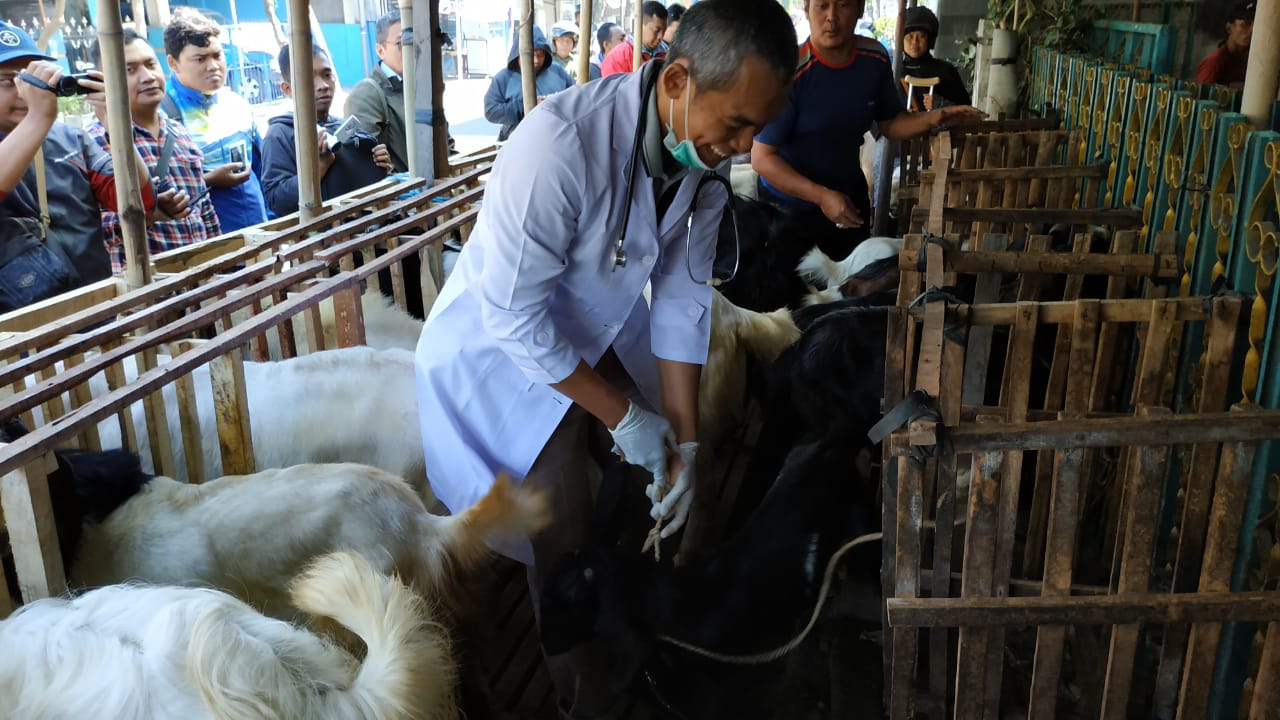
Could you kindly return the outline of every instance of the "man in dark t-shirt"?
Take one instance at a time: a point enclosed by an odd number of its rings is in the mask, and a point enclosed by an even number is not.
[[[830,257],[839,261],[869,235],[870,205],[869,190],[857,156],[864,134],[876,123],[882,136],[897,140],[920,136],[943,124],[977,120],[986,116],[970,106],[952,106],[924,113],[907,113],[895,83],[888,54],[876,40],[854,35],[854,25],[865,9],[863,0],[807,0],[805,7],[811,30],[810,38],[800,47],[798,67],[787,101],[779,117],[756,136],[752,151],[752,165],[760,177],[761,198],[791,213],[801,228]]]

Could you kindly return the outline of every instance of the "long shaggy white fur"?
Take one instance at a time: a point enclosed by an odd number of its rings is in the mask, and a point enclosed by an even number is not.
[[[98,525],[86,524],[69,576],[72,586],[92,588],[132,580],[164,584],[216,587],[230,592],[270,615],[286,619],[296,616],[286,588],[296,569],[332,551],[354,551],[383,573],[396,573],[425,597],[450,601],[453,567],[465,567],[486,553],[486,541],[492,537],[524,536],[543,527],[549,519],[544,497],[501,476],[485,497],[456,516],[431,515],[417,494],[401,479],[376,468],[353,464],[319,464],[267,470],[250,475],[225,477],[197,486],[157,476]]]
[[[362,663],[335,645],[303,629],[264,616],[239,600],[216,590],[157,586],[112,586],[72,599],[47,599],[28,604],[0,626],[0,692],[6,717],[15,720],[71,720],[79,718],[166,718],[236,720],[271,718],[306,718],[310,720],[451,720],[459,716],[452,695],[455,671],[446,632],[432,620],[424,602],[396,579],[377,573],[364,558],[349,552],[321,558],[292,587],[296,603],[312,615],[332,618],[360,637],[369,649]]]

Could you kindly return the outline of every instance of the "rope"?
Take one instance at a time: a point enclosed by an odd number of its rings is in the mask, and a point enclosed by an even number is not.
[[[661,533],[664,518],[659,517],[647,535],[642,548],[642,554],[646,552],[652,547],[654,556],[655,563],[661,562]]]
[[[826,568],[818,600],[807,625],[797,636],[784,645],[767,652],[748,655],[738,655],[717,653],[665,635],[659,635],[657,639],[708,659],[727,664],[744,665],[751,665],[768,663],[785,656],[801,644],[814,627],[825,604],[836,566],[845,553],[858,545],[881,540],[883,534],[878,532],[860,536],[846,543],[831,557]]]

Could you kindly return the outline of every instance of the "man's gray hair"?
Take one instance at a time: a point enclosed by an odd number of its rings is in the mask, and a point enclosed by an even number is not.
[[[376,21],[375,28],[375,37],[378,44],[385,43],[391,26],[402,22],[398,11],[392,11],[383,15]]]
[[[758,56],[782,83],[789,83],[794,74],[798,58],[798,43],[789,15],[776,0],[704,0],[693,5],[682,17],[666,59],[667,64],[682,58],[688,61],[691,76],[701,90],[724,90],[732,84],[747,58],[753,55]]]

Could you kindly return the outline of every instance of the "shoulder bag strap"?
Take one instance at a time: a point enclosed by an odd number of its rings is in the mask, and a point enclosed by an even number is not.
[[[51,218],[48,200],[46,172],[42,145],[37,151],[34,158],[38,200],[40,209],[40,231],[42,242],[46,237],[46,232],[51,222]]]
[[[186,125],[181,111],[173,97],[166,92],[162,98],[161,107],[169,118],[180,125]]]

